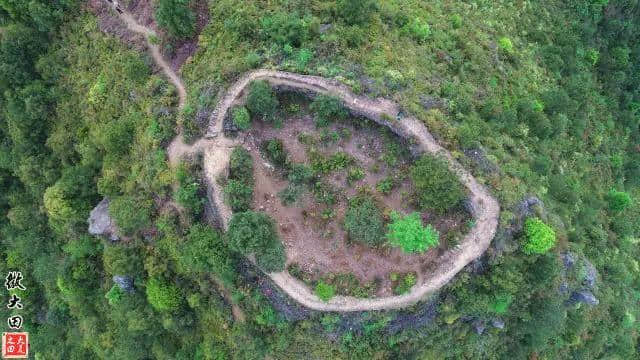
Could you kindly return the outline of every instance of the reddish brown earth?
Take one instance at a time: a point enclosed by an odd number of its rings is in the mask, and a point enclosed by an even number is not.
[[[255,122],[244,143],[253,155],[255,172],[254,209],[268,213],[277,223],[279,232],[287,253],[287,264],[296,264],[304,271],[316,277],[334,273],[352,273],[363,283],[376,280],[380,284],[377,296],[387,296],[393,294],[389,277],[391,272],[414,272],[418,274],[418,282],[432,270],[432,263],[447,246],[444,237],[448,232],[458,230],[470,216],[460,212],[444,216],[422,213],[424,219],[435,226],[441,235],[441,245],[422,254],[406,254],[400,249],[388,246],[377,249],[348,241],[348,236],[343,226],[343,220],[350,199],[356,196],[360,187],[368,187],[385,213],[390,214],[392,210],[405,214],[418,211],[411,201],[413,190],[410,182],[405,176],[389,195],[383,195],[375,190],[376,183],[388,176],[407,174],[411,160],[407,157],[399,159],[399,164],[391,168],[382,159],[385,149],[385,139],[381,133],[382,128],[376,125],[357,129],[350,121],[331,125],[327,130],[339,132],[347,128],[352,135],[348,138],[323,145],[319,143],[314,146],[327,156],[338,151],[343,151],[357,159],[358,166],[365,170],[365,178],[348,185],[345,170],[328,175],[325,179],[339,194],[337,204],[329,207],[317,202],[309,190],[295,203],[285,207],[277,195],[289,183],[279,172],[261,156],[259,148],[262,141],[277,138],[283,141],[284,146],[292,161],[309,163],[305,147],[298,139],[301,133],[320,136],[310,115],[300,115],[287,118],[281,128],[275,128],[270,124]],[[321,216],[325,209],[334,210],[335,217],[327,220]],[[377,165],[379,169],[375,172],[371,170]]]

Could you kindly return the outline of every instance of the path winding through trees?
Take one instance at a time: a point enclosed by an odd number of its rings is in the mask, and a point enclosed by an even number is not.
[[[432,277],[412,288],[410,292],[403,295],[379,298],[366,299],[344,296],[337,296],[325,302],[315,296],[309,287],[286,272],[271,273],[267,274],[284,292],[304,306],[321,311],[336,311],[341,312],[392,309],[406,307],[423,299],[443,286],[470,262],[482,255],[495,235],[500,209],[498,202],[477,180],[454,159],[451,153],[438,144],[422,122],[413,117],[403,116],[397,104],[385,99],[371,99],[356,95],[347,87],[334,80],[271,70],[258,70],[246,74],[231,86],[212,114],[205,138],[191,145],[184,144],[180,133],[168,147],[169,160],[174,165],[183,155],[204,152],[204,167],[209,189],[209,197],[219,216],[225,230],[232,214],[222,199],[222,190],[215,179],[226,171],[232,147],[241,144],[242,139],[228,139],[221,135],[224,119],[229,109],[238,102],[246,87],[254,80],[267,80],[272,86],[309,94],[327,94],[339,98],[352,113],[363,116],[390,128],[400,136],[413,139],[424,152],[443,155],[448,162],[450,169],[457,173],[461,181],[469,189],[471,206],[476,223],[459,245],[441,256]],[[179,110],[185,106],[186,90],[179,76],[174,72],[161,55],[159,48],[152,40],[155,36],[153,30],[139,25],[129,13],[123,11],[120,16],[130,30],[144,35],[154,60],[179,91]],[[240,307],[232,303],[232,309],[236,319],[245,319]],[[226,298],[228,293],[223,289]]]

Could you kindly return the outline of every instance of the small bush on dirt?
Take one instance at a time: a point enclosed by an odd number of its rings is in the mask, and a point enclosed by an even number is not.
[[[229,177],[236,180],[240,181],[246,184],[253,184],[253,160],[251,154],[245,149],[241,147],[235,147],[232,152],[230,158],[229,173]]]
[[[310,153],[311,167],[314,172],[320,174],[327,174],[336,171],[342,170],[355,163],[355,159],[348,154],[340,151],[335,153],[328,157],[318,153]]]
[[[370,196],[360,195],[350,201],[349,206],[345,215],[344,226],[351,240],[359,242],[369,246],[379,246],[384,240],[384,223],[381,211]]]
[[[251,206],[253,199],[253,187],[241,181],[231,179],[224,188],[224,193],[226,202],[231,208],[235,212],[241,212],[249,210]]]
[[[391,245],[402,248],[402,250],[408,253],[421,253],[429,249],[438,245],[439,234],[431,225],[423,226],[419,213],[415,212],[403,217],[396,212],[391,213],[392,222],[388,226],[387,238]]]
[[[313,191],[316,200],[320,203],[325,204],[331,206],[335,204],[337,200],[337,195],[333,188],[323,182],[318,181],[314,186]]]
[[[354,167],[349,169],[347,176],[347,180],[349,184],[351,184],[357,181],[361,180],[365,177],[365,173],[364,170],[358,167]]]
[[[288,186],[278,193],[278,195],[284,205],[288,206],[296,202],[303,192],[303,187],[299,185],[295,184],[289,184]]]
[[[384,179],[379,181],[376,186],[376,188],[380,193],[385,194],[389,194],[392,190],[394,186],[394,182],[393,178],[389,176]]]
[[[410,175],[415,187],[419,207],[423,210],[432,209],[442,214],[458,204],[463,200],[465,193],[462,185],[455,174],[450,171],[445,160],[441,158],[425,155],[418,160],[412,167],[410,171]]]
[[[293,184],[306,184],[310,182],[313,178],[313,171],[308,165],[299,163],[295,163],[291,165],[288,174],[288,180]]]
[[[274,248],[282,245],[278,237],[274,221],[267,215],[260,212],[248,211],[234,214],[229,223],[229,228],[226,235],[231,248],[245,255],[255,254],[257,259],[266,254],[267,261],[263,262],[263,265],[273,263],[269,260],[275,258],[278,250]],[[284,262],[281,267],[284,269]],[[269,266],[270,269],[274,268]]]
[[[288,156],[285,150],[283,143],[280,139],[271,139],[262,141],[261,148],[267,159],[273,163],[277,167],[283,169],[287,167],[288,163]]]
[[[310,109],[315,113],[315,122],[317,127],[324,127],[334,120],[343,119],[347,116],[347,112],[341,102],[338,98],[326,95],[318,95],[313,101],[310,106]]]
[[[263,80],[259,80],[251,83],[247,100],[246,106],[253,116],[261,118],[264,120],[272,120],[279,105],[279,102],[274,92],[269,83]]]
[[[335,294],[335,287],[326,283],[322,281],[320,281],[316,286],[314,291],[316,296],[318,296],[322,301],[326,302],[333,298]]]
[[[194,35],[196,28],[195,19],[196,21],[196,16],[189,7],[190,0],[157,0],[155,3],[155,18],[159,26],[166,30],[170,35],[179,38],[188,38]]]
[[[238,129],[243,130],[247,130],[251,125],[251,121],[250,116],[248,110],[244,107],[235,107],[232,111],[232,122]]]
[[[556,239],[554,230],[538,218],[529,218],[525,221],[524,230],[526,237],[526,241],[524,248],[525,253],[530,254],[543,254],[545,253],[555,246]]]
[[[392,281],[395,283],[393,290],[394,294],[399,295],[405,294],[405,293],[409,292],[411,288],[415,285],[417,280],[415,273],[407,273],[398,281],[399,277],[395,274],[392,274]],[[394,281],[394,275],[396,275]]]

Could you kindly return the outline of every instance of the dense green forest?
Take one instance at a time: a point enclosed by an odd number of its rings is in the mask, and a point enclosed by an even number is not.
[[[181,70],[190,94],[184,112],[177,111],[177,91],[158,73],[149,56],[100,31],[96,18],[81,0],[0,0],[0,273],[23,272],[22,311],[35,359],[638,359],[640,352],[640,4],[635,0],[464,1],[340,0],[208,1],[209,22],[198,37],[199,49]],[[179,123],[192,141],[202,133],[201,115],[213,111],[219,92],[249,69],[265,67],[336,78],[360,94],[392,98],[425,123],[443,145],[501,200],[500,227],[490,249],[430,299],[404,310],[341,314],[314,312],[297,306],[244,259],[240,246],[207,222],[200,159],[187,160],[174,171],[167,162],[166,147]],[[195,0],[156,0],[155,20],[170,36],[163,43],[169,52],[172,40],[194,36]],[[87,233],[89,212],[106,196],[111,200],[110,211],[125,237],[116,244]],[[131,279],[133,292],[114,285],[114,275]],[[552,250],[546,240],[552,231],[558,240]],[[524,218],[533,213],[545,222],[541,225]],[[0,321],[12,314],[2,305]]]

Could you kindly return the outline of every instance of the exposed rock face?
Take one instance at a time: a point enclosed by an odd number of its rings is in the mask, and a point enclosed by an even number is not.
[[[534,206],[538,205],[542,206],[542,201],[537,198],[538,197],[533,196],[531,197],[526,198],[517,206],[517,210],[520,217],[527,217],[533,215],[535,211],[534,210]]]
[[[475,331],[478,335],[482,335],[486,329],[486,326],[484,321],[480,320],[475,320],[472,325]]]
[[[489,174],[498,172],[501,170],[488,158],[484,149],[480,148],[473,148],[471,149],[467,149],[463,151],[466,156],[473,161],[474,164],[482,171]]]
[[[104,198],[90,213],[90,216],[88,220],[89,225],[88,232],[93,235],[105,236],[109,238],[109,240],[115,242],[120,240],[118,233],[118,229],[114,221],[109,214],[109,202],[108,198]]]
[[[599,304],[599,300],[589,291],[585,290],[580,290],[582,291],[576,291],[572,293],[568,301],[569,304],[573,304],[582,303],[594,306]]]
[[[113,279],[114,282],[122,291],[130,293],[135,291],[133,280],[130,276],[122,275],[114,275],[112,279]]]
[[[584,261],[584,265],[585,273],[583,281],[583,284],[588,287],[592,289],[595,287],[597,276],[597,271],[595,267],[590,261],[585,258]]]

